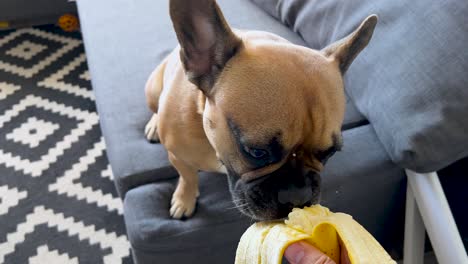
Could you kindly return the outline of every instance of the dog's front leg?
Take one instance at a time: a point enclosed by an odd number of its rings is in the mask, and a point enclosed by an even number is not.
[[[148,141],[152,143],[156,143],[159,142],[159,137],[157,128],[158,124],[158,114],[156,113],[154,113],[149,121],[145,127],[145,134]]]
[[[179,219],[183,217],[190,217],[193,213],[195,209],[196,201],[199,194],[198,185],[198,174],[197,176],[198,169],[189,166],[184,162],[176,158],[174,154],[169,153],[169,160],[179,173],[179,180],[176,188],[173,194],[171,201],[170,215],[174,218]]]

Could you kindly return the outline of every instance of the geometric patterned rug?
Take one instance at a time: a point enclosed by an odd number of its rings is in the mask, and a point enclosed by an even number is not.
[[[130,251],[122,215],[122,204],[115,190],[101,133],[80,33],[67,33],[54,26],[42,26],[16,30],[0,31],[0,263],[62,264],[81,263],[132,263]]]

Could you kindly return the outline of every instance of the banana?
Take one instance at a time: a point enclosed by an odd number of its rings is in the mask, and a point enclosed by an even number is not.
[[[316,205],[302,209],[296,208],[289,214],[288,219],[283,222],[262,222],[256,223],[249,227],[240,239],[236,253],[235,264],[280,264],[285,250],[291,244],[298,241],[305,241],[323,252],[338,264],[340,263],[340,247],[343,246],[346,248],[349,258],[352,264],[363,264],[372,263],[385,264],[396,263],[373,237],[370,233],[366,230],[349,215],[342,213],[333,213],[327,208],[319,205]]]

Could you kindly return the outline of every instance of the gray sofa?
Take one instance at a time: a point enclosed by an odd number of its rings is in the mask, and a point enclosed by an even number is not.
[[[458,129],[467,132],[466,120],[461,123],[460,114],[468,114],[466,106],[449,104],[448,112],[438,103],[436,108],[449,116],[449,121],[429,122],[421,117],[413,117],[412,112],[434,115],[434,111],[422,103],[401,106],[395,101],[410,102],[407,97],[391,98],[398,90],[416,85],[419,75],[435,86],[451,78],[450,89],[460,97],[467,96],[458,83],[467,80],[457,74],[460,68],[467,70],[466,50],[453,57],[456,61],[444,61],[444,67],[452,67],[453,75],[430,78],[426,69],[415,71],[413,62],[431,64],[417,54],[397,53],[405,45],[418,45],[426,40],[419,34],[401,43],[395,30],[396,23],[403,23],[387,12],[385,4],[350,1],[330,1],[218,0],[219,4],[231,26],[240,28],[264,30],[276,33],[299,45],[320,48],[350,32],[367,14],[378,13],[381,19],[368,50],[363,52],[346,75],[347,109],[343,127],[344,149],[329,160],[322,177],[322,204],[334,210],[349,213],[372,233],[390,253],[399,259],[402,245],[406,183],[403,167],[421,171],[438,170],[468,155],[468,136],[449,130]],[[143,88],[148,75],[176,45],[176,40],[168,14],[168,0],[141,0],[137,1],[115,0],[79,0],[78,7],[84,40],[97,106],[117,189],[124,202],[124,217],[135,263],[232,263],[239,237],[252,222],[232,208],[225,175],[200,172],[200,197],[195,215],[187,220],[174,220],[169,217],[169,203],[178,176],[169,163],[162,145],[148,143],[143,136],[143,129],[151,114],[145,103]],[[443,141],[438,130],[454,138],[443,153],[431,151]],[[415,10],[403,5],[397,8],[389,4],[388,8],[404,15]],[[423,97],[428,101],[439,94],[432,91]],[[413,56],[412,60],[401,60],[402,56]],[[399,63],[407,66],[401,70]],[[416,0],[415,5],[424,3]],[[462,37],[468,43],[466,34]],[[444,43],[436,43],[438,48]]]

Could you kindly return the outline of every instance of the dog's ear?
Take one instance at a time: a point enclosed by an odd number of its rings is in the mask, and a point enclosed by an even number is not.
[[[331,58],[337,61],[341,72],[344,74],[352,62],[361,51],[366,47],[370,40],[378,20],[376,15],[370,15],[365,19],[357,29],[346,37],[328,46],[321,51],[326,56]]]
[[[181,47],[180,56],[187,75],[190,81],[196,85],[208,96],[213,85],[217,77],[222,70],[227,61],[236,53],[241,44],[241,40],[234,34],[224,18],[215,0],[170,0],[170,14],[177,37]]]

